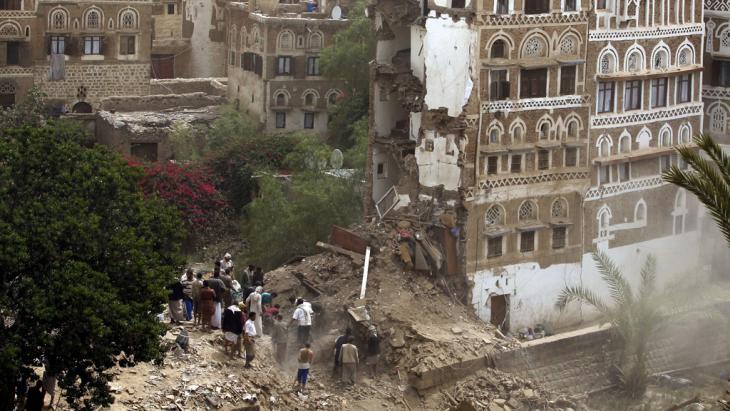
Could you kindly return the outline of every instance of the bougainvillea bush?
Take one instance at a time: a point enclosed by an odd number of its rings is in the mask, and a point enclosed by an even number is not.
[[[230,208],[224,196],[218,191],[211,175],[206,172],[206,168],[170,162],[143,164],[130,160],[130,165],[142,167],[144,171],[144,176],[140,183],[146,196],[157,196],[170,205],[174,206],[180,213],[188,228],[189,237],[194,240],[206,238],[210,234],[225,226],[225,220]]]

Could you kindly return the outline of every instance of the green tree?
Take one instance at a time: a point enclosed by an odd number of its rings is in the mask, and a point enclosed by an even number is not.
[[[164,326],[155,318],[166,300],[165,285],[174,278],[184,261],[178,252],[185,234],[179,215],[156,198],[144,198],[139,188],[142,171],[128,165],[125,160],[101,146],[88,147],[84,133],[57,122],[45,126],[6,130],[0,140],[0,267],[0,316],[4,320],[0,332],[0,409],[10,409],[15,376],[45,361],[50,372],[60,375],[59,383],[72,407],[79,409],[95,409],[112,401],[104,371],[113,365],[111,356],[123,351],[142,361],[160,357],[159,338]]]
[[[45,95],[37,86],[33,86],[28,92],[23,101],[13,107],[4,108],[0,108],[0,137],[7,130],[21,126],[39,126],[45,121],[46,107]]]
[[[708,210],[720,229],[730,246],[730,158],[725,154],[720,146],[708,135],[697,135],[693,140],[701,150],[700,153],[690,146],[679,146],[675,148],[683,160],[692,168],[684,170],[672,165],[662,176],[665,180],[681,187],[695,194]]]
[[[278,179],[264,172],[258,182],[259,191],[257,197],[246,207],[246,217],[244,221],[244,231],[249,242],[247,259],[267,268],[276,267],[296,255],[308,255],[316,252],[316,242],[327,238],[333,224],[346,226],[360,220],[362,216],[362,206],[359,174],[339,176],[334,176],[327,172],[331,148],[314,137],[299,137],[297,144],[284,162],[294,172],[289,180]]]
[[[607,255],[601,252],[595,252],[593,258],[601,277],[608,288],[611,303],[606,301],[594,291],[582,286],[566,286],[561,292],[556,303],[556,308],[562,311],[573,301],[583,303],[594,308],[612,326],[611,330],[620,338],[623,348],[618,363],[619,384],[629,398],[638,398],[644,394],[648,383],[648,343],[659,328],[663,320],[662,314],[663,304],[656,291],[656,262],[653,256],[648,256],[640,272],[641,282],[638,290],[633,290],[621,271]]]
[[[375,58],[376,40],[371,21],[365,16],[365,0],[356,0],[348,14],[350,25],[345,29],[337,33],[333,43],[321,52],[321,69],[324,76],[331,79],[342,80],[346,86],[345,94],[334,107],[330,109],[329,118],[329,141],[335,146],[347,149],[355,144],[353,125],[360,119],[368,116],[370,77],[370,67],[369,62]]]

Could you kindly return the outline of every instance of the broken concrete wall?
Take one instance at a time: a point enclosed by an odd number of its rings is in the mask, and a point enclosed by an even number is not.
[[[219,20],[217,14],[222,14],[222,9],[213,1],[187,1],[185,5],[185,20],[191,22],[193,26],[190,42],[191,51],[188,59],[189,73],[190,77],[226,77],[226,61],[225,42],[216,38],[211,38],[212,34],[217,32],[218,28],[214,22]]]
[[[110,97],[102,100],[100,104],[100,110],[124,112],[129,112],[172,109],[184,107],[189,108],[196,108],[222,104],[226,101],[224,97],[216,96],[212,96],[202,92],[179,94],[117,97]]]
[[[441,135],[435,131],[431,130],[423,130],[424,136],[416,150],[415,154],[418,166],[419,176],[419,182],[422,186],[429,187],[443,186],[445,190],[454,191],[458,189],[460,180],[461,170],[458,163],[459,148],[456,141],[457,136],[453,134]]]
[[[472,67],[474,60],[473,55],[477,41],[477,31],[470,28],[464,19],[460,19],[455,22],[446,15],[442,15],[438,18],[430,18],[426,20],[426,35],[424,39],[424,52],[426,79],[426,91],[425,102],[429,109],[446,108],[449,116],[455,117],[461,114],[470,96],[474,85]]]

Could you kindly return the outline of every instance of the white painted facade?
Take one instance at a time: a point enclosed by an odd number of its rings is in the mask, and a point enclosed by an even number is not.
[[[609,298],[607,287],[600,277],[590,252],[583,255],[582,264],[554,264],[544,268],[530,261],[469,274],[469,279],[473,281],[472,303],[477,314],[486,322],[490,321],[491,311],[489,303],[491,295],[509,295],[509,317],[511,329],[515,330],[524,327],[533,327],[536,323],[548,324],[554,328],[572,326],[580,321],[595,319],[595,312],[573,303],[563,314],[555,309],[555,302],[561,290],[566,286],[581,285],[597,292],[605,298]],[[698,274],[703,273],[699,247],[689,246],[698,244],[701,236],[699,230],[676,235],[663,237],[629,245],[604,250],[622,270],[633,286],[640,282],[640,270],[649,253],[657,258],[657,279],[660,286],[674,280],[678,280],[690,274],[693,282],[698,280]]]

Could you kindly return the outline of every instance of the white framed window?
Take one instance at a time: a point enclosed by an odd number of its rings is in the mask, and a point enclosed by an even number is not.
[[[101,54],[101,46],[102,38],[99,36],[85,36],[84,39],[84,55],[97,55]]]
[[[120,15],[120,20],[119,27],[123,29],[134,29],[138,27],[138,22],[137,13],[133,10],[130,9],[122,11]]]

